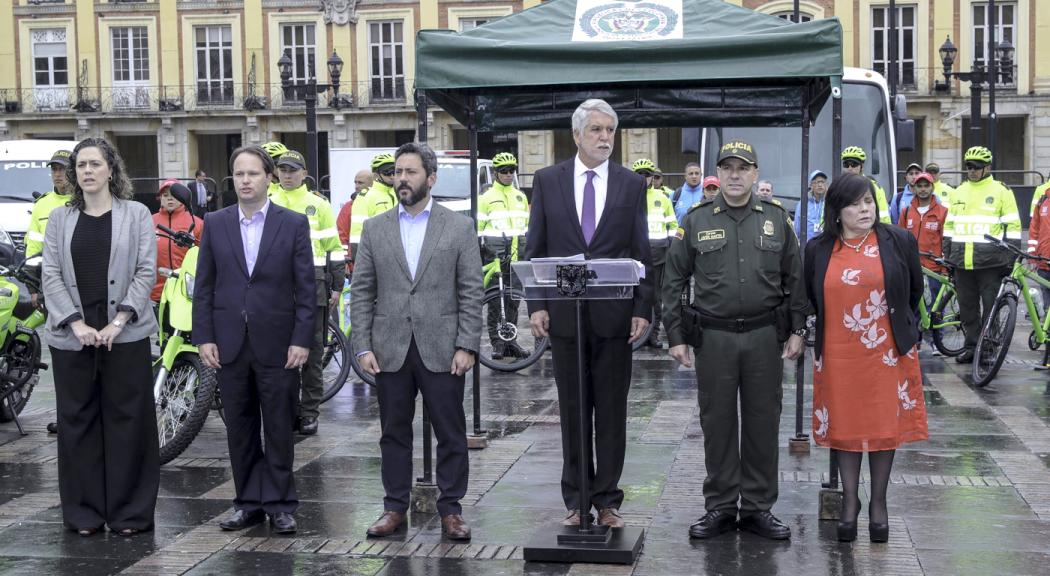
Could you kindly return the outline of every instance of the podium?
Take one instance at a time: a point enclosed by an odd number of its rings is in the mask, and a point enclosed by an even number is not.
[[[520,280],[527,300],[575,300],[577,361],[577,390],[579,450],[579,513],[582,523],[578,526],[566,526],[560,523],[542,528],[522,551],[526,562],[569,562],[632,564],[639,554],[644,538],[644,529],[636,527],[611,528],[591,523],[590,517],[590,491],[588,474],[592,443],[585,424],[592,416],[585,404],[584,381],[583,309],[585,300],[631,299],[644,269],[638,262],[628,259],[541,258],[512,264],[513,272]]]

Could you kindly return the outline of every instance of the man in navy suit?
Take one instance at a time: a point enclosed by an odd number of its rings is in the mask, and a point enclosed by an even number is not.
[[[526,240],[526,259],[584,254],[586,258],[633,258],[651,268],[646,212],[646,184],[643,177],[609,160],[613,147],[618,119],[614,110],[603,100],[593,99],[583,102],[572,115],[572,131],[579,150],[575,158],[538,171],[534,176],[530,222]],[[626,444],[627,399],[631,370],[631,343],[642,337],[651,318],[653,289],[649,280],[644,280],[635,290],[633,300],[586,301],[583,317],[585,392],[588,436],[594,435],[595,461],[581,463],[589,469],[592,504],[599,514],[598,523],[615,528],[624,526],[618,510],[625,494],[618,486],[623,467]],[[559,401],[563,452],[562,494],[568,513],[565,525],[579,525],[579,462],[575,304],[570,301],[528,301],[532,331],[536,337],[550,336]]]
[[[230,160],[239,204],[208,214],[197,263],[193,312],[193,339],[206,366],[216,369],[225,412],[230,456],[236,491],[234,515],[219,525],[225,530],[237,530],[262,522],[268,514],[275,533],[285,534],[297,531],[293,514],[298,505],[293,476],[293,426],[298,396],[299,369],[307,359],[313,336],[315,301],[309,225],[305,216],[269,203],[266,190],[275,167],[271,158],[257,145],[235,149]],[[260,439],[261,429],[265,435],[265,450]]]

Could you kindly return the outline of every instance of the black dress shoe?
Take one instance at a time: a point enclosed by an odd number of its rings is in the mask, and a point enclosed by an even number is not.
[[[739,523],[739,529],[749,531],[766,538],[776,540],[784,540],[790,538],[790,528],[777,519],[770,511],[762,511],[742,517]]]
[[[234,531],[243,529],[264,522],[266,515],[262,510],[258,510],[251,512],[247,512],[243,510],[237,510],[233,515],[220,523],[220,529],[227,531]]]
[[[962,364],[968,364],[973,362],[974,358],[974,349],[967,348],[961,353],[956,357],[955,362]]]
[[[889,528],[888,523],[873,523],[869,522],[869,531],[870,541],[874,543],[886,543],[888,540],[888,532]]]
[[[56,422],[52,422],[47,424],[46,429],[49,434],[57,434],[58,432],[58,423]]]
[[[273,532],[277,534],[294,534],[297,530],[297,524],[292,514],[285,512],[279,512],[270,516],[270,522]]]
[[[690,538],[703,539],[710,538],[731,530],[735,530],[737,527],[736,510],[715,510],[707,513],[696,522],[690,526],[689,531]]]
[[[299,433],[302,435],[313,435],[317,433],[318,429],[318,419],[315,417],[306,416],[301,419],[299,429]]]
[[[855,520],[850,522],[838,522],[837,527],[837,540],[840,542],[852,542],[856,540],[857,534],[857,523]]]

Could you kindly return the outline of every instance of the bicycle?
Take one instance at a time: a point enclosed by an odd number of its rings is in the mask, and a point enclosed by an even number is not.
[[[1016,324],[1018,292],[1023,296],[1028,313],[1032,321],[1033,332],[1029,337],[1030,347],[1034,350],[1050,342],[1050,315],[1042,315],[1035,305],[1030,292],[1029,279],[1042,287],[1050,289],[1050,283],[1024,265],[1026,261],[1050,262],[1050,259],[1027,254],[1020,249],[998,238],[985,234],[985,239],[999,247],[1013,253],[1015,258],[1011,273],[1003,279],[998,293],[979,336],[975,350],[972,376],[975,386],[982,387],[987,385],[997,374],[1007,354]],[[1050,362],[1050,345],[1044,348],[1043,364]]]
[[[532,365],[543,355],[549,344],[549,338],[533,338],[524,292],[504,282],[502,270],[509,269],[513,256],[513,249],[504,249],[483,266],[483,286],[485,290],[482,302],[482,317],[488,332],[488,337],[482,336],[478,358],[481,364],[493,370],[504,372],[513,372]],[[505,246],[510,248],[510,242],[504,237]]]
[[[950,275],[943,275],[922,266],[922,274],[930,279],[939,283],[940,287],[936,295],[932,295],[928,305],[925,295],[919,301],[920,329],[931,333],[934,345],[942,355],[952,357],[961,354],[965,348],[965,334],[963,330],[956,291]],[[932,253],[920,251],[920,255],[931,258],[938,264],[951,270],[954,266]]]

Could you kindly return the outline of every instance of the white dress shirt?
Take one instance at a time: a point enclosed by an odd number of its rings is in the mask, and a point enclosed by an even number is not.
[[[577,154],[575,158],[574,175],[574,194],[578,220],[582,222],[582,214],[584,194],[584,190],[587,180],[586,171],[591,170],[595,171],[595,175],[592,182],[595,192],[595,226],[596,230],[601,219],[606,201],[608,182],[608,176],[609,160],[592,169],[585,166]]]

